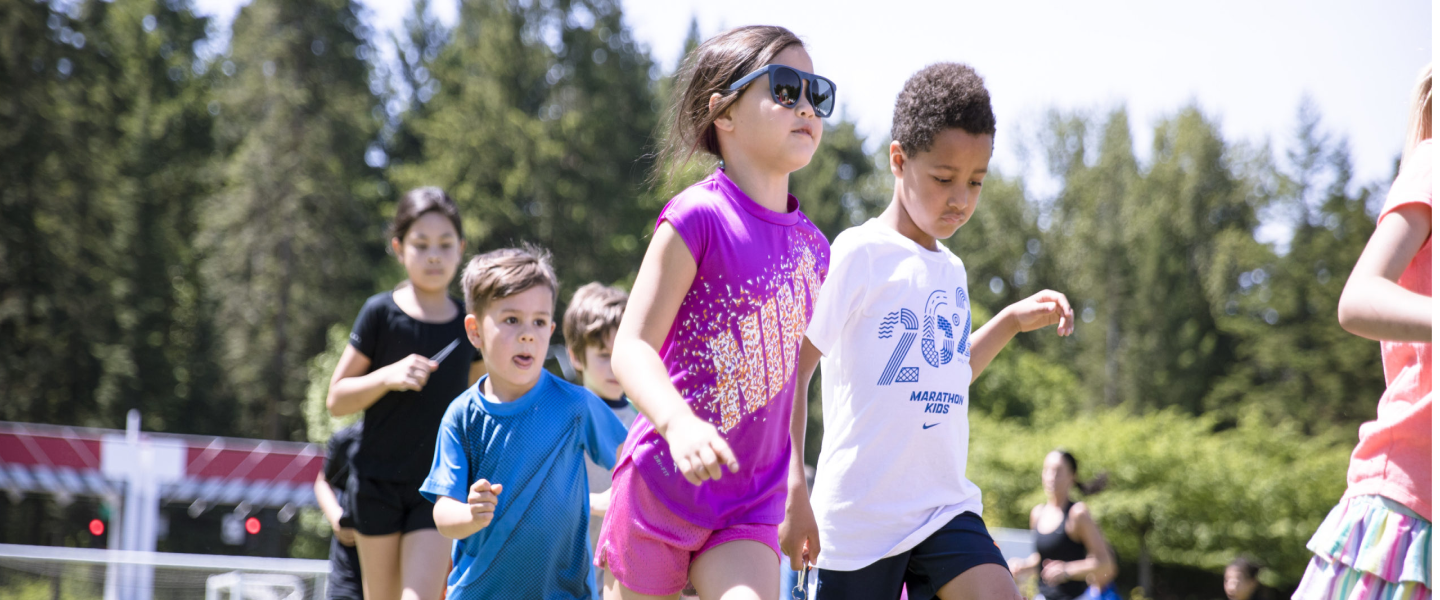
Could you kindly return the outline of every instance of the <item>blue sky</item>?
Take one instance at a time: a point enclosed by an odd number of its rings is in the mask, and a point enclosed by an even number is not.
[[[1047,108],[1105,111],[1124,104],[1128,109],[1139,155],[1147,158],[1152,124],[1192,101],[1219,122],[1227,140],[1257,143],[1270,139],[1278,156],[1293,136],[1298,105],[1307,93],[1320,110],[1325,130],[1348,139],[1359,179],[1364,182],[1388,180],[1402,145],[1407,97],[1419,71],[1432,57],[1432,6],[1424,0],[1378,2],[1214,0],[1202,3],[1091,1],[966,2],[956,1],[777,2],[773,0],[622,0],[628,25],[667,71],[676,64],[690,19],[697,18],[703,36],[740,24],[765,23],[784,25],[805,38],[818,72],[838,82],[841,109],[874,143],[887,133],[893,100],[909,74],[934,61],[969,62],[987,81],[1000,125],[994,167],[1000,172],[1036,171],[1016,142],[1035,136],[1034,126]],[[373,11],[370,18],[381,28],[398,26],[410,4],[405,1],[363,0]],[[200,11],[228,18],[246,0],[199,0]],[[454,22],[455,7],[441,0],[436,9],[442,20]]]

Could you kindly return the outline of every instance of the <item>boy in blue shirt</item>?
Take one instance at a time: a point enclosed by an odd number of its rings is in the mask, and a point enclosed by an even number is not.
[[[462,275],[466,306],[465,329],[470,340],[486,357],[489,373],[454,400],[443,417],[431,470],[419,491],[435,504],[433,515],[440,533],[455,540],[447,598],[454,600],[486,598],[590,598],[590,552],[587,538],[589,497],[584,456],[609,469],[615,467],[616,451],[627,431],[597,395],[546,372],[543,363],[554,326],[553,311],[558,286],[547,252],[528,247],[495,251],[473,258]]]

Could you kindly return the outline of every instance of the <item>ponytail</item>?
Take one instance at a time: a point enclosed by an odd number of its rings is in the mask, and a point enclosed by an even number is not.
[[[1107,471],[1102,471],[1088,481],[1083,481],[1076,480],[1075,486],[1082,495],[1089,496],[1096,494],[1104,490],[1108,485],[1109,476]],[[1058,448],[1052,452],[1059,454],[1072,471],[1072,476],[1078,477],[1078,462],[1072,454],[1063,448]]]

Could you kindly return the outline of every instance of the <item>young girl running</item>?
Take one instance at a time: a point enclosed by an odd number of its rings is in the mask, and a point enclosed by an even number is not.
[[[364,411],[365,426],[353,459],[348,493],[366,600],[433,600],[441,595],[449,563],[450,542],[436,530],[431,505],[418,491],[428,473],[439,425],[450,402],[483,374],[484,367],[465,333],[463,303],[447,293],[465,248],[457,205],[438,187],[413,189],[401,198],[392,226],[391,248],[409,276],[397,288],[369,297],[357,318],[350,339],[333,374],[326,405],[334,417]]]
[[[722,167],[673,198],[661,213],[614,343],[614,372],[642,415],[631,429],[614,476],[611,505],[601,530],[595,565],[606,570],[605,596],[611,600],[676,596],[690,579],[701,598],[777,598],[779,583],[778,525],[783,519],[790,440],[789,430],[798,349],[828,264],[829,244],[787,192],[789,174],[808,164],[822,135],[822,121],[834,109],[834,83],[814,75],[810,57],[794,33],[779,27],[737,27],[704,42],[687,59],[673,113],[665,164],[683,164],[698,151],[720,158]]]
[[[1432,208],[1431,68],[1424,68],[1412,100],[1409,129],[1400,172],[1389,193],[1376,228],[1351,273],[1338,303],[1340,325],[1353,334],[1380,341],[1387,388],[1378,403],[1376,420],[1363,424],[1349,465],[1347,492],[1306,545],[1315,554],[1293,598],[1300,600],[1422,600],[1430,598],[1432,325],[1431,300],[1431,214]]]

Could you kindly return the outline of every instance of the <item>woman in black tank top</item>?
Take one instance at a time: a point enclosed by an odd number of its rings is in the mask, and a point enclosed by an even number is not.
[[[1038,589],[1044,600],[1073,600],[1084,595],[1090,585],[1104,586],[1114,578],[1115,566],[1108,544],[1085,504],[1070,501],[1070,490],[1075,487],[1076,463],[1074,457],[1064,450],[1055,450],[1046,457],[1041,474],[1048,502],[1037,506],[1031,511],[1031,528],[1034,532],[1036,552],[1029,557],[1011,561],[1011,571],[1018,579],[1031,574],[1039,575]],[[1097,493],[1104,482],[1081,484],[1081,492],[1087,494]]]

